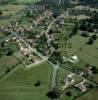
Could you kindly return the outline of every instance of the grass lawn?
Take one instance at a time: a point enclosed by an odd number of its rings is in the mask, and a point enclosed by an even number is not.
[[[4,80],[0,82],[0,100],[49,100],[47,96],[46,98],[46,93],[48,92],[50,84],[50,80],[51,66],[45,62],[46,63],[44,63],[29,70],[24,70],[22,65],[19,65],[16,71],[15,71]],[[38,79],[41,83],[41,85],[37,87],[34,86],[34,84],[35,84]]]
[[[78,100],[98,100],[98,89],[94,89],[90,91],[86,94],[77,99]]]

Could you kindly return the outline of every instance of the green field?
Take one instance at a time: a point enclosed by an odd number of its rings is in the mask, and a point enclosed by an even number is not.
[[[10,5],[0,5],[0,10],[2,11],[2,15],[0,17],[0,27],[1,25],[5,26],[9,25],[10,18],[17,13],[17,12],[25,7],[25,5],[14,5],[8,4]]]
[[[31,3],[35,3],[41,0],[18,0],[15,2],[20,3],[24,3],[22,4]]]
[[[77,99],[78,100],[98,100],[98,89],[94,89],[90,91],[86,94]]]
[[[96,66],[97,68],[98,66],[98,48],[97,50],[98,46],[98,38],[94,43],[93,45],[87,45],[82,48],[82,50],[77,53],[78,57],[84,61],[88,63]]]
[[[17,70],[15,71],[11,74],[4,80],[0,82],[0,100],[48,100],[48,97],[46,97],[46,93],[48,92],[50,85],[50,78],[51,68],[49,64],[45,63],[42,64],[33,68],[29,70],[24,70],[22,65],[17,66]],[[34,84],[35,84],[38,79],[41,83],[41,85],[37,87],[34,86]]]
[[[74,36],[67,41],[67,43],[71,43],[72,47],[73,48],[67,48],[69,47],[63,48],[60,49],[62,53],[62,55],[66,57],[66,55],[69,57],[73,55],[77,55],[78,56],[80,60],[84,61],[86,63],[92,64],[96,66],[98,66],[98,38],[96,41],[95,40],[93,45],[88,45],[86,44],[88,40],[89,39],[78,35],[76,35]]]
[[[4,56],[1,58],[0,59],[0,70],[7,68],[10,68],[14,66],[20,62],[14,57],[14,55],[10,56]]]
[[[69,43],[73,46],[70,48],[65,47],[67,48],[61,48],[61,51],[63,51],[63,55],[67,56],[64,54],[64,51],[66,51],[66,54],[70,57],[72,55],[76,54],[80,49],[80,48],[84,46],[88,40],[89,39],[76,35],[74,36],[67,41],[67,43]]]
[[[9,25],[9,19],[2,19],[4,20],[0,20],[0,26],[5,26]],[[0,32],[0,34],[1,34],[1,33]]]
[[[4,11],[3,12],[3,15],[15,14],[16,12],[24,8],[26,6],[24,5],[13,5],[10,4],[6,5],[2,5],[4,6],[0,5],[0,10]]]
[[[0,58],[0,79],[1,79],[9,73],[7,72],[9,72],[14,69],[17,65],[21,63],[17,58],[16,59],[14,55],[11,56],[4,56]]]
[[[1,31],[0,34],[0,38],[1,38],[5,37],[5,33],[4,35]]]

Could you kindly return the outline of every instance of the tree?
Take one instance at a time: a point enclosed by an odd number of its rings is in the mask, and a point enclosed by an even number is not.
[[[4,14],[3,13],[0,9],[0,15]]]
[[[94,32],[94,27],[91,25],[88,30],[90,32]]]
[[[83,32],[81,35],[81,36],[86,37],[88,37],[88,33],[87,32]]]
[[[17,1],[15,0],[0,0],[0,4],[6,4],[11,3]]]
[[[95,36],[94,34],[91,38],[94,40],[98,39],[97,38],[96,34]]]
[[[13,50],[11,48],[7,48],[7,53],[6,54],[7,56],[11,56],[13,54]]]
[[[46,94],[49,98],[53,99],[55,99],[59,98],[60,94],[59,91],[55,90],[51,91],[50,91]]]
[[[92,45],[94,41],[93,40],[91,37],[87,43],[88,45]]]
[[[75,25],[72,31],[72,35],[73,35],[77,34],[79,27],[79,26],[78,22],[75,22]]]
[[[85,21],[82,22],[82,20],[79,28],[79,29],[85,31],[89,30],[88,29],[88,28]]]
[[[98,68],[97,70],[96,66],[92,66],[91,71],[92,69],[93,74],[97,74],[98,72]]]
[[[71,95],[72,97],[72,93],[69,91],[65,93],[67,94],[66,95],[70,97]]]
[[[1,47],[4,47],[5,46],[5,42],[3,40],[1,43]]]
[[[94,86],[93,84],[89,84],[89,86],[87,86],[91,89],[95,87]]]
[[[27,18],[28,17],[32,17],[30,15],[30,11],[29,9],[26,13]]]
[[[53,62],[55,64],[57,64],[57,62],[62,63],[63,63],[63,61],[61,53],[57,51],[54,51],[52,55],[50,56],[49,60]]]
[[[8,73],[10,72],[10,68],[6,68],[5,72]]]
[[[55,49],[58,49],[59,47],[59,43],[57,42],[52,41],[51,44]]]
[[[37,87],[38,86],[40,86],[41,82],[39,80],[33,85]]]

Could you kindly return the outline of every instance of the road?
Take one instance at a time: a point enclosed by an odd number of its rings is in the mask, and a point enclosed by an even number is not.
[[[44,56],[43,55],[34,48],[33,48],[23,39],[16,34],[14,33],[17,38],[24,43],[27,47],[31,49],[32,51],[33,52],[43,59],[43,60],[48,62],[52,67],[52,81],[51,88],[54,88],[56,85],[56,74],[59,67],[58,65],[55,65],[47,59],[49,58]]]
[[[59,65],[56,65],[49,61],[48,58],[50,57],[46,57],[44,56],[34,48],[31,47],[30,44],[27,43],[23,38],[18,36],[17,33],[14,32],[11,34],[15,34],[17,38],[19,38],[26,46],[32,50],[32,52],[33,52],[43,59],[43,60],[48,62],[52,67],[52,72],[51,83],[51,87],[52,89],[56,87],[56,82],[57,70],[59,69]],[[45,32],[46,36],[47,36],[48,33],[54,23],[61,18],[67,15],[64,15],[67,13],[63,13],[65,14],[62,14],[52,21],[48,26],[46,31],[42,31]]]
[[[25,40],[20,37],[15,33],[13,31],[13,35],[14,33],[18,39],[19,38],[26,46],[32,50],[32,52],[33,52],[43,59],[43,60],[48,62],[52,67],[52,75],[51,79],[52,77],[51,81],[52,83],[51,84],[51,88],[55,88],[56,86],[56,82],[57,70],[59,69],[59,65],[55,65],[47,59],[50,57],[46,57],[44,56],[34,48],[31,47]],[[45,34],[47,34],[51,28],[54,22],[55,22],[60,18],[65,16],[65,14],[62,14],[59,16],[51,22],[47,28],[47,31],[46,29]]]
[[[56,87],[56,82],[57,70],[59,69],[59,65],[54,65],[50,60],[49,62],[48,57],[44,56],[34,48],[31,47],[29,43],[26,43],[28,42],[21,37],[16,34],[18,33],[12,32],[12,36],[14,34],[18,39],[19,37],[19,40],[23,42],[26,46],[32,50],[32,52],[33,52],[43,59],[43,61],[47,61],[52,67],[52,72],[51,83],[51,87],[52,89]],[[47,28],[47,29],[48,30],[44,31],[46,35],[47,35],[47,34],[51,28],[54,22],[58,20],[60,18],[66,16],[64,17],[69,17],[64,14],[62,14],[59,16],[51,22]],[[68,70],[69,72],[83,79],[84,80],[85,80],[95,85],[97,85],[95,83],[87,79],[85,79],[85,78],[78,75]]]
[[[33,52],[43,59],[43,61],[41,63],[44,61],[47,61],[52,67],[52,72],[51,83],[51,87],[52,89],[55,88],[56,84],[56,79],[57,71],[59,68],[59,66],[57,65],[55,65],[47,59],[50,57],[46,57],[44,56],[34,48],[31,47],[29,43],[25,42],[27,41],[22,38],[23,37],[18,36],[16,32],[12,31],[10,35],[9,36],[4,38],[3,40],[7,40],[8,39],[12,36],[14,35],[21,41],[29,48],[30,48],[32,52]],[[64,14],[63,14],[59,16],[51,22],[48,26],[46,31],[42,31],[45,32],[47,34],[51,28],[54,22],[58,20],[60,18],[64,16]],[[3,78],[5,78],[9,75],[15,70],[17,69],[15,67],[15,69],[11,71],[8,75]],[[31,65],[29,66],[27,67],[31,67]],[[22,11],[25,9],[21,10]],[[39,62],[38,64],[40,64]],[[13,18],[13,17],[12,16],[12,18]],[[1,42],[1,41],[0,40],[0,42]],[[32,65],[32,66],[33,66],[34,65]]]
[[[56,79],[58,68],[59,70],[59,65],[56,65],[51,62],[52,61],[47,60],[47,61],[52,67],[52,75],[51,79],[52,77],[51,82],[51,87],[52,89],[56,87]]]
[[[49,24],[45,33],[46,35],[46,37],[48,33],[54,23],[59,19],[65,16],[65,14],[62,14],[55,19]]]

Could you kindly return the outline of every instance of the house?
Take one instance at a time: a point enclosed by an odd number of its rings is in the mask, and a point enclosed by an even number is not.
[[[31,54],[31,50],[29,48],[25,48],[21,47],[20,49],[23,54],[23,55],[27,56]]]
[[[18,39],[17,38],[16,43],[20,43],[20,40]]]
[[[69,62],[73,63],[77,63],[79,60],[77,56],[75,55],[73,56],[69,59]]]
[[[81,75],[82,76],[87,76],[92,75],[92,71],[88,68],[84,68],[83,70],[82,68]]]
[[[74,74],[68,74],[70,75],[65,75],[63,82],[64,86],[62,88],[62,92],[66,87],[67,89],[68,85],[72,84],[75,80],[73,78]]]
[[[81,91],[81,92],[85,92],[87,89],[85,83],[85,81],[81,82],[75,85],[75,87]]]
[[[12,40],[16,40],[18,38],[16,37],[12,37]]]
[[[73,75],[74,74],[68,74],[70,75],[65,75],[63,82],[65,85],[65,86],[74,82]]]
[[[7,39],[6,42],[9,42],[9,39]]]

